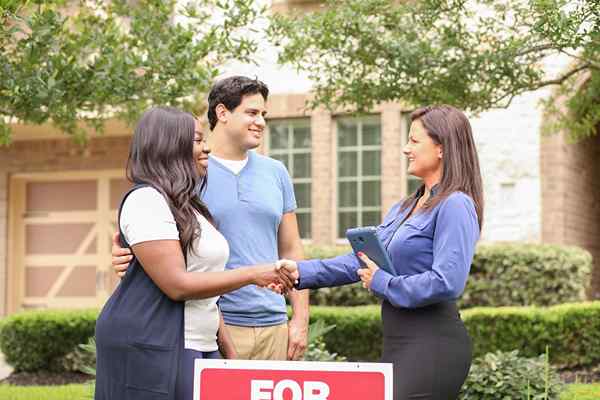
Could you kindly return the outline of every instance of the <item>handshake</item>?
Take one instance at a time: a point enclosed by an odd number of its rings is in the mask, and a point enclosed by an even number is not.
[[[295,261],[291,260],[282,259],[273,264],[264,265],[259,267],[259,270],[253,281],[255,285],[266,288],[280,294],[287,294],[289,291],[294,290],[294,285],[298,283],[299,275],[297,264]]]

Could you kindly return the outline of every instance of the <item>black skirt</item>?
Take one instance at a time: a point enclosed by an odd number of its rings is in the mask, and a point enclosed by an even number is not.
[[[452,302],[445,302],[414,309],[397,308],[384,300],[382,307],[383,335],[383,349],[382,362],[394,363],[394,400],[456,400],[469,371],[472,357],[472,347],[470,338],[460,317],[456,304]]]

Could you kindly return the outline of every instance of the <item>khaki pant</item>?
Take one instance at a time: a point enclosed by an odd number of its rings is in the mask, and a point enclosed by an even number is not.
[[[288,334],[288,330],[287,323],[278,325],[263,327],[250,327],[230,325],[226,325],[231,337],[239,359],[246,360],[287,360]]]

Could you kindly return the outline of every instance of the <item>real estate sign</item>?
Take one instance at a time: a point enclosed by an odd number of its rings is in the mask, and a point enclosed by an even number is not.
[[[346,400],[350,399],[373,400],[392,400],[392,364],[376,363],[260,361],[234,360],[200,360],[195,361],[194,382],[194,400]]]

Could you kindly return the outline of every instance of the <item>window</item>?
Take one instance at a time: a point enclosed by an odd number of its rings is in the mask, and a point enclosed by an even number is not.
[[[421,186],[422,182],[420,178],[413,176],[407,173],[406,175],[407,179],[406,184],[406,196],[408,196],[417,190]],[[405,126],[404,144],[406,144],[408,140],[411,122],[410,116],[411,112],[407,112],[402,114]],[[405,158],[405,170],[409,169],[408,168],[408,158]]]
[[[269,121],[269,156],[280,161],[285,165],[289,172],[293,182],[295,194],[298,205],[296,212],[301,238],[308,239],[311,237],[311,140],[310,119],[294,119],[292,120]]]
[[[338,227],[337,234],[339,238],[345,238],[346,229],[358,226],[379,225],[381,220],[381,125],[379,117],[364,117],[362,118],[342,118],[337,120],[337,156],[338,164],[337,171],[338,181],[337,186]]]

